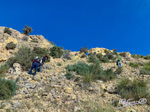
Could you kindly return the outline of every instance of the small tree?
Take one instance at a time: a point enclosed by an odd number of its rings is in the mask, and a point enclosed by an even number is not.
[[[15,49],[16,48],[16,44],[15,44],[12,42],[11,42],[7,44],[6,47],[7,50],[11,49]]]
[[[26,25],[25,24],[25,28],[23,28],[23,32],[24,30],[23,34],[28,35],[30,34],[28,33],[31,33],[33,31],[32,28]]]
[[[81,54],[83,51],[83,53],[87,53],[88,52],[88,48],[86,47],[82,48],[80,50]]]
[[[10,35],[11,35],[12,31],[11,32],[10,28],[5,28],[4,31],[4,33],[6,33]]]

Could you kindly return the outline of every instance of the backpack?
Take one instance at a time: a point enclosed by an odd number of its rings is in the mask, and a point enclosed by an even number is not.
[[[34,62],[39,63],[40,63],[40,59],[38,58],[37,60],[36,58]]]

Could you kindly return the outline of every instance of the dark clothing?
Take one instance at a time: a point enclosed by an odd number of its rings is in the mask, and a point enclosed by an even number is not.
[[[32,74],[32,70],[35,69],[35,71],[33,75],[35,76],[39,66],[39,63],[35,62],[32,64],[32,66],[28,74]]]

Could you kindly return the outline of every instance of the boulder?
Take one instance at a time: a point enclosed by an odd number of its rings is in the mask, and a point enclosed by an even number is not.
[[[15,73],[20,74],[22,70],[21,67],[22,66],[18,63],[14,63],[13,65],[14,71]]]

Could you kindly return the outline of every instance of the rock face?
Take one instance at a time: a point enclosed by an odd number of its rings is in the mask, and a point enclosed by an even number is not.
[[[100,53],[103,55],[105,55],[107,51],[109,52],[111,51],[105,48],[93,48],[89,50],[89,53],[95,53],[93,52]]]
[[[1,53],[0,58],[0,62],[4,62],[5,61],[15,53],[20,47],[24,45],[25,46],[31,47],[31,48],[35,47],[39,47],[46,48],[47,49],[52,47],[53,45],[41,35],[30,35],[28,36],[23,34],[18,31],[11,28],[9,29],[13,32],[10,34],[4,33],[4,31],[5,27],[0,27],[0,55]],[[12,43],[16,44],[16,49],[12,50],[7,50],[6,47],[7,44],[11,42],[14,42]]]

